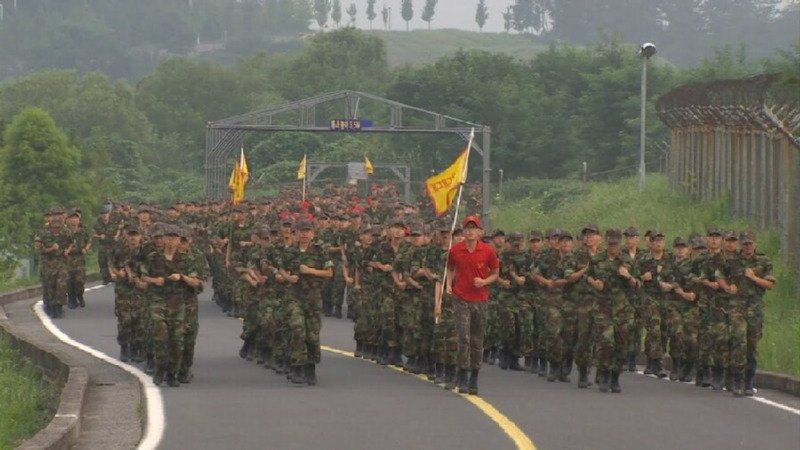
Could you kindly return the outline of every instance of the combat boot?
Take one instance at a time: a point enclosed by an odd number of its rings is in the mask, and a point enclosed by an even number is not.
[[[317,380],[315,368],[317,364],[310,363],[305,366],[305,380],[308,385],[313,386],[317,384]]]
[[[479,369],[472,369],[469,381],[468,390],[468,395],[478,395],[478,379]]]
[[[679,358],[674,358],[671,362],[671,368],[669,376],[670,381],[677,381],[680,377],[680,372],[682,368],[682,360]]]
[[[499,358],[498,367],[503,370],[507,370],[509,368],[510,362],[510,356],[507,350],[503,349],[502,348],[499,352]]]
[[[292,365],[289,375],[289,380],[294,384],[305,384],[306,380],[304,372],[304,366],[298,365]]]
[[[458,368],[458,393],[462,394],[466,394],[469,390],[468,381],[468,373],[467,369],[462,369]]]
[[[160,386],[163,382],[166,374],[164,370],[160,368],[157,368],[153,376],[153,382],[156,386]]]
[[[579,376],[578,387],[582,389],[588,388],[589,386],[588,375],[588,370],[586,367],[580,366],[578,368]]]
[[[434,382],[437,384],[443,384],[445,381],[445,368],[443,363],[436,363],[435,366],[435,378]]]
[[[239,354],[240,358],[245,359],[247,358],[252,344],[250,340],[244,340],[243,344],[239,351]]]
[[[754,376],[756,371],[754,368],[749,368],[745,370],[744,379],[744,390],[743,392],[745,396],[755,396],[754,380]]]
[[[733,374],[730,368],[725,368],[724,371],[724,384],[725,390],[729,391],[727,392],[732,392],[733,388]]]
[[[129,345],[127,344],[123,344],[120,348],[120,361],[125,363],[129,362]]]
[[[488,365],[491,354],[491,350],[489,348],[485,348],[483,351],[483,362]]]
[[[524,370],[527,372],[532,372],[533,370],[533,360],[532,356],[528,355],[524,356],[524,363],[523,361],[524,366]]]
[[[394,347],[390,348],[389,357],[389,364],[390,364],[396,367],[402,367],[403,364],[400,347]]]
[[[710,387],[712,383],[711,379],[712,377],[712,370],[710,366],[705,366],[703,370],[703,375],[701,385],[701,387]]]
[[[722,390],[724,386],[723,387],[724,379],[723,381],[724,375],[724,369],[720,366],[714,366],[712,370],[712,378],[711,385],[712,389],[717,390]]]
[[[444,370],[445,370],[444,379],[444,390],[453,390],[456,386],[456,372],[457,370],[455,365],[447,365]]]
[[[253,361],[255,358],[258,352],[256,346],[254,342],[251,342],[251,344],[249,348],[246,356],[246,360],[249,361]]]
[[[142,344],[133,344],[131,350],[131,355],[130,357],[132,361],[136,363],[140,363],[145,361],[144,349]]]
[[[333,313],[333,317],[340,319],[343,317],[342,312],[342,307],[339,305],[338,305],[334,307]]]
[[[732,380],[732,394],[737,397],[741,397],[744,396],[743,375],[742,370],[739,369],[731,371],[733,372],[731,376]]]
[[[78,306],[77,299],[75,295],[69,294],[67,300],[67,304],[69,309],[76,309]]]
[[[544,358],[539,358],[539,366],[538,375],[541,377],[545,377],[547,374],[547,360]]]
[[[490,353],[488,365],[495,365],[496,361],[498,357],[498,350],[496,347],[492,347]]]
[[[436,375],[436,364],[432,360],[431,356],[423,356],[422,358],[424,371],[428,380],[431,381],[435,381]]]
[[[355,358],[362,358],[363,356],[363,346],[362,341],[358,340],[356,342],[356,348],[354,354]]]
[[[628,357],[628,361],[627,370],[630,372],[637,372],[636,359],[636,353],[631,352]]]
[[[654,372],[657,376],[659,378],[666,378],[668,375],[662,364],[662,359],[659,358],[654,360],[654,367],[653,365]]]
[[[64,316],[64,312],[63,305],[59,304],[60,305],[56,305],[56,313],[55,318],[63,318]]]
[[[85,302],[83,293],[81,293],[77,295],[77,297],[78,303],[81,308],[84,308],[85,306]]]
[[[621,387],[619,383],[620,372],[618,371],[612,371],[611,374],[611,382],[610,386],[611,392],[616,393],[621,393]]]
[[[534,374],[538,374],[539,370],[539,358],[537,354],[531,353],[531,363],[530,372]]]
[[[692,361],[687,359],[683,363],[680,377],[680,381],[683,382],[688,383],[692,381],[692,375],[693,365],[694,365]]]
[[[270,355],[271,351],[268,347],[264,347],[261,351],[257,360],[257,364],[262,365],[267,364],[270,358]]]
[[[647,360],[646,366],[644,370],[644,374],[646,375],[650,375],[655,373],[654,369],[653,367],[655,363],[655,359],[649,358]]]
[[[193,379],[193,375],[192,370],[188,369],[185,371],[181,372],[178,376],[178,381],[182,384],[190,384]]]
[[[383,366],[387,366],[389,363],[389,351],[388,347],[384,346],[380,346],[379,348],[378,346],[378,363]]]
[[[278,360],[276,364],[274,369],[276,374],[281,375],[283,375],[290,371],[289,370],[284,360]]]
[[[559,381],[564,382],[570,382],[570,376],[572,371],[573,363],[573,359],[565,359],[562,363],[560,367],[561,371],[560,372]]]
[[[549,375],[548,373],[547,380],[549,382],[554,382],[560,375],[560,368],[558,364],[551,361],[549,364],[550,368]]]
[[[148,374],[153,374],[155,369],[155,361],[152,355],[148,355],[147,357],[147,361],[145,367],[145,373]]]
[[[522,371],[523,367],[519,365],[519,357],[515,355],[509,353],[510,359],[509,369],[513,371]]]
[[[599,391],[606,394],[609,390],[610,375],[608,371],[603,371],[601,372],[598,368],[597,379]]]

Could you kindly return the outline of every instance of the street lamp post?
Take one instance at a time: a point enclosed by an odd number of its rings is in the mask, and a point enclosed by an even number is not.
[[[645,179],[645,141],[646,119],[646,102],[647,72],[648,59],[656,53],[656,48],[654,44],[650,43],[644,43],[640,49],[640,55],[642,58],[641,96],[640,125],[640,145],[639,184],[639,190],[641,193],[644,189]]]

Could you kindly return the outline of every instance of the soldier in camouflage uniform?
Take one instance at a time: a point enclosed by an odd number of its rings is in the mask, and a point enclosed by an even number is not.
[[[397,291],[395,295],[399,303],[400,314],[399,319],[402,330],[402,351],[406,358],[405,370],[414,374],[418,374],[427,368],[426,353],[422,344],[422,314],[424,306],[422,275],[425,263],[425,254],[423,230],[421,224],[414,223],[409,226],[410,230],[409,243],[402,252],[398,252],[393,263],[393,277]]]
[[[498,280],[500,290],[498,301],[499,345],[500,349],[499,360],[500,369],[523,370],[519,363],[519,358],[523,356],[522,341],[522,323],[521,312],[524,300],[521,295],[522,287],[526,281],[526,274],[530,269],[530,263],[526,268],[525,264],[528,260],[527,253],[523,247],[524,241],[521,233],[515,232],[509,234],[509,247],[500,254],[500,274]]]
[[[538,285],[525,270],[525,281],[520,294],[521,299],[520,318],[521,335],[520,350],[524,357],[524,369],[532,373],[539,373],[539,350],[537,346],[539,329],[536,325],[536,308],[540,301],[540,290]],[[542,233],[535,230],[529,233],[529,245],[525,254],[524,267],[529,268],[534,266],[541,252],[542,246]]]
[[[63,318],[63,307],[67,292],[67,285],[68,267],[66,263],[66,257],[71,249],[71,235],[64,226],[63,217],[65,213],[63,209],[57,208],[51,211],[47,228],[41,233],[41,241],[43,258],[42,262],[43,294],[45,301],[45,310],[53,318]]]
[[[637,372],[636,359],[641,351],[645,317],[645,312],[643,309],[641,292],[638,289],[631,292],[629,296],[629,304],[631,319],[629,325],[629,333],[627,359],[627,370],[631,372]],[[639,247],[640,238],[639,231],[636,227],[630,226],[623,231],[623,235],[625,240],[625,251],[631,259],[632,265],[632,274],[638,279],[640,275],[639,270],[640,261],[648,253]]]
[[[183,339],[183,349],[180,367],[177,376],[179,382],[185,384],[190,383],[193,378],[192,367],[194,359],[194,349],[199,330],[198,301],[198,296],[203,290],[203,282],[208,278],[208,270],[205,256],[201,248],[193,245],[192,230],[184,226],[180,231],[180,242],[179,251],[182,257],[182,263],[181,272],[201,282],[199,283],[183,283],[185,299],[185,325]]]
[[[145,315],[144,302],[141,283],[137,289],[139,272],[138,268],[142,258],[141,251],[141,235],[136,225],[130,225],[126,229],[124,238],[111,253],[110,262],[110,279],[114,282],[115,296],[115,313],[118,323],[117,341],[120,346],[120,360],[127,363],[134,354],[136,359],[144,353],[145,323],[149,318]]]
[[[111,220],[111,214],[107,209],[103,208],[100,213],[95,224],[93,237],[97,240],[97,244],[98,265],[102,282],[106,286],[111,280],[109,265],[109,259],[114,248],[115,240],[117,233],[117,227]]]
[[[258,356],[257,362],[271,368],[275,336],[274,331],[277,327],[275,320],[275,311],[277,300],[277,255],[271,242],[272,230],[265,226],[255,227],[251,239],[255,245],[248,253],[247,271],[243,275],[251,300],[249,314],[253,315],[251,329],[243,330],[243,335],[245,342],[252,339],[254,351]]]
[[[722,370],[721,355],[714,355],[712,327],[715,321],[719,321],[719,315],[714,313],[719,287],[715,275],[723,263],[722,246],[722,232],[716,225],[708,226],[706,241],[708,251],[701,256],[697,262],[699,271],[699,276],[693,280],[700,286],[698,304],[700,311],[700,323],[698,339],[699,343],[698,354],[696,383],[703,388],[711,385],[712,379],[718,376],[720,389],[721,385]]]
[[[85,229],[81,221],[81,211],[76,209],[71,211],[67,218],[66,227],[71,236],[72,241],[69,252],[66,259],[66,263],[68,267],[67,282],[67,286],[68,308],[73,309],[79,307],[85,307],[84,293],[86,277],[85,254],[91,249],[91,239],[87,229]]]
[[[621,392],[619,381],[620,373],[625,364],[627,345],[627,327],[629,320],[629,313],[627,303],[627,290],[636,284],[636,280],[631,274],[631,259],[620,248],[622,234],[619,230],[611,229],[606,231],[606,251],[599,253],[592,258],[591,266],[588,272],[587,281],[599,294],[596,303],[593,335],[595,339],[599,390],[603,392],[611,391],[617,393]]]
[[[376,252],[372,256],[372,260],[367,263],[381,276],[376,277],[376,291],[379,295],[380,351],[380,363],[384,365],[391,364],[397,366],[402,366],[401,350],[402,334],[400,320],[400,308],[399,299],[394,286],[394,281],[392,273],[395,259],[399,254],[403,253],[409,244],[404,240],[405,230],[405,224],[399,220],[394,220],[389,229],[389,236],[379,244]]]
[[[647,318],[646,325],[647,334],[645,341],[645,350],[648,360],[645,374],[654,374],[661,378],[667,377],[667,373],[664,369],[662,361],[664,349],[663,344],[663,339],[667,330],[667,320],[666,316],[667,306],[666,294],[663,290],[661,275],[662,271],[669,266],[670,258],[665,249],[665,242],[663,232],[653,231],[649,235],[651,247],[650,252],[639,260],[638,270],[642,287],[642,299]]]
[[[437,380],[447,390],[452,390],[456,385],[456,380],[458,344],[458,339],[454,300],[451,295],[443,295],[441,281],[436,284],[434,314],[435,321],[434,350],[438,359],[438,367]],[[455,230],[451,236],[449,225],[439,229],[441,239],[439,247],[432,251],[430,267],[443,268],[451,245],[462,241],[461,230]]]
[[[371,306],[370,297],[374,295],[370,278],[366,265],[367,252],[373,243],[373,229],[369,226],[365,226],[360,230],[358,242],[348,246],[347,253],[348,270],[353,274],[353,291],[349,299],[348,312],[352,306],[358,310],[358,314],[355,320],[354,329],[354,339],[356,343],[355,356],[371,360],[373,353],[374,337],[370,332],[372,322],[375,318],[374,310]]]
[[[498,304],[501,287],[499,283],[493,283],[489,288],[489,299],[487,307],[487,318],[484,342],[484,349],[483,362],[490,365],[494,365],[499,355],[498,350],[500,339],[499,307]],[[490,244],[494,249],[498,256],[506,249],[506,236],[503,230],[497,229],[492,233]]]
[[[757,244],[754,232],[743,232],[740,238],[742,264],[744,268],[744,276],[736,287],[737,293],[745,298],[745,319],[747,323],[746,344],[746,363],[744,373],[744,385],[741,393],[748,396],[753,396],[755,392],[753,381],[757,366],[758,353],[757,348],[762,335],[764,311],[764,293],[773,288],[775,281],[772,263],[766,255],[757,252]]]
[[[321,291],[322,281],[333,276],[333,263],[320,245],[314,243],[314,228],[310,221],[302,221],[297,224],[297,245],[287,248],[280,262],[280,271],[283,278],[289,282],[286,294],[290,306],[289,320],[291,332],[291,375],[290,379],[293,383],[315,385],[317,381],[315,368],[321,359],[319,335],[321,323],[322,305]]]
[[[691,315],[691,309],[687,304],[695,302],[697,297],[695,293],[691,291],[690,281],[693,276],[694,263],[689,256],[690,251],[687,240],[677,236],[673,242],[673,259],[662,272],[663,291],[669,291],[665,298],[665,315],[667,322],[665,327],[668,333],[669,351],[671,362],[671,370],[669,375],[670,381],[676,381],[682,378],[685,366],[692,364],[687,361],[693,359],[690,348],[686,347],[687,318]]]

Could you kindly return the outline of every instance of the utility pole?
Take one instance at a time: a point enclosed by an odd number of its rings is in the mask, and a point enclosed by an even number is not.
[[[640,125],[639,184],[639,192],[643,192],[645,183],[645,142],[646,120],[646,105],[647,67],[649,58],[653,56],[656,52],[656,48],[654,44],[650,43],[644,43],[640,49],[640,55],[642,58],[641,96]]]

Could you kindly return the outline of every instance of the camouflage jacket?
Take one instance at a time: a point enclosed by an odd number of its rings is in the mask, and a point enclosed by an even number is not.
[[[661,259],[654,258],[652,254],[648,253],[640,259],[634,273],[633,267],[632,274],[640,277],[649,272],[653,275],[651,281],[643,281],[642,285],[643,291],[649,295],[662,295],[663,292],[658,281],[668,281],[663,279],[662,273],[669,271],[669,266],[672,261],[672,257],[665,251]]]
[[[632,270],[632,262],[628,255],[621,253],[614,258],[610,258],[605,250],[592,257],[591,267],[587,272],[587,277],[592,277],[603,281],[604,285],[602,292],[604,294],[620,294],[626,292],[628,288],[628,281],[619,274],[619,269],[623,266],[627,268],[629,272]]]
[[[316,269],[323,269],[333,267],[333,263],[323,249],[319,244],[311,244],[304,252],[296,245],[286,248],[279,262],[280,268],[292,275],[298,275],[299,279],[297,283],[292,285],[295,292],[301,296],[319,289],[322,287],[323,278],[311,275],[300,274],[300,266],[303,265]]]
[[[517,293],[522,290],[522,286],[517,283],[513,276],[526,276],[530,269],[531,262],[527,251],[523,250],[518,251],[509,249],[500,254],[500,267],[499,278],[510,281],[511,285],[510,288],[501,288],[506,292],[513,293]]]

